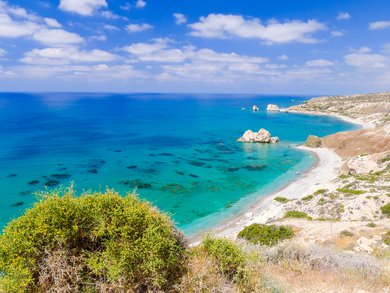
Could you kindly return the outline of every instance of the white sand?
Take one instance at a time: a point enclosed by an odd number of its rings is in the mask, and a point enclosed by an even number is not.
[[[278,191],[266,196],[263,196],[249,208],[243,211],[236,216],[228,219],[211,229],[211,232],[220,237],[236,238],[237,233],[247,226],[253,223],[264,223],[281,218],[284,213],[283,204],[279,204],[273,200],[277,195],[291,199],[298,198],[311,194],[317,190],[323,188],[331,190],[336,188],[336,180],[343,163],[342,159],[334,152],[330,149],[324,148],[310,148],[303,146],[299,146],[298,149],[304,150],[312,153],[316,156],[318,161],[312,169],[305,173],[296,180]],[[368,128],[372,127],[372,123],[365,123],[359,120],[339,115],[322,114],[324,115],[333,116],[346,121],[357,124],[364,128]],[[202,235],[196,235],[192,240],[192,244],[196,245]],[[321,115],[321,113],[316,114],[310,113],[304,113],[314,115]]]
[[[248,225],[254,223],[265,223],[271,220],[275,220],[281,217],[283,213],[283,205],[276,203],[273,199],[277,196],[282,196],[290,199],[297,198],[310,194],[319,189],[323,188],[332,189],[333,185],[332,180],[336,178],[342,165],[342,159],[331,150],[322,148],[313,149],[302,146],[297,148],[312,152],[317,156],[318,160],[317,164],[310,170],[302,175],[300,178],[286,186],[280,190],[267,196],[261,198],[258,202],[254,203],[251,207],[235,217],[227,220],[211,230],[215,235],[224,237],[235,238],[238,232]]]

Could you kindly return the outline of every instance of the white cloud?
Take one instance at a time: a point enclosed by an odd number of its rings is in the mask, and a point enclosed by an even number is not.
[[[82,38],[77,34],[71,33],[64,30],[58,29],[43,29],[38,31],[33,34],[33,39],[45,44],[54,45],[75,44],[81,43],[83,42],[83,38]]]
[[[1,48],[0,49],[0,58],[3,57],[7,54],[7,51]]]
[[[312,34],[326,29],[325,25],[315,20],[311,20],[304,22],[297,20],[281,23],[275,20],[270,21],[267,25],[263,25],[258,18],[250,19],[245,19],[239,15],[210,14],[206,17],[201,17],[199,22],[188,25],[192,30],[191,35],[206,38],[222,38],[235,37],[253,39],[259,39],[264,41],[269,44],[280,43],[300,42],[305,43],[314,43],[319,41],[310,35]]]
[[[175,22],[177,25],[181,25],[187,22],[187,18],[184,14],[178,13],[174,13],[173,16],[175,20]]]
[[[278,55],[278,59],[284,61],[288,60],[290,58],[286,55],[284,54],[279,56]]]
[[[95,12],[101,8],[103,8],[107,7],[107,3],[106,0],[61,0],[60,3],[59,8],[65,11],[70,12],[76,13],[81,15],[88,16],[92,15]]]
[[[9,37],[14,38],[28,36],[30,35],[39,28],[39,24],[29,21],[14,21],[9,15],[2,13],[0,15],[0,37]]]
[[[377,21],[375,22],[371,22],[369,25],[369,29],[372,30],[378,30],[383,29],[390,28],[390,21]]]
[[[140,9],[144,8],[147,4],[146,1],[142,0],[137,0],[136,4],[135,5],[136,8]]]
[[[345,33],[342,31],[331,31],[330,33],[332,37],[340,37],[344,36]]]
[[[14,38],[25,37],[31,38],[42,43],[51,45],[70,44],[74,44],[83,42],[83,38],[76,34],[57,28],[61,26],[55,19],[49,18],[40,18],[33,14],[28,13],[22,8],[7,5],[4,1],[0,1],[0,37]]]
[[[47,26],[55,28],[60,28],[62,27],[60,23],[55,19],[51,18],[44,18],[44,20]]]
[[[120,6],[121,9],[127,11],[129,11],[131,9],[132,5],[128,2]]]
[[[338,14],[337,19],[340,20],[347,20],[351,18],[351,15],[349,13],[345,12],[342,12]]]
[[[307,66],[312,67],[327,67],[334,66],[335,64],[334,62],[324,59],[313,59],[315,60],[310,60],[305,63]]]
[[[122,17],[108,10],[104,10],[99,13],[102,17],[109,19],[114,19],[114,20],[122,18]],[[124,19],[126,19],[125,17]]]
[[[80,80],[81,76],[86,81],[96,82],[98,80],[129,79],[127,78],[143,77],[143,74],[134,69],[132,65],[109,65],[102,63],[104,64],[88,65],[36,65],[28,65],[12,67],[13,71],[18,78],[23,77],[34,79],[42,79],[55,78],[63,80],[75,79]]]
[[[122,49],[131,54],[141,61],[154,62],[177,63],[181,63],[185,61],[198,61],[214,63],[253,63],[258,64],[267,62],[268,58],[246,56],[244,55],[239,55],[235,53],[219,53],[209,49],[198,49],[193,46],[186,46],[182,48],[169,48],[170,39],[157,39],[152,43],[135,43]]]
[[[100,34],[100,35],[91,36],[90,39],[90,40],[94,40],[102,42],[105,42],[107,39],[108,38],[104,35]]]
[[[386,43],[388,44],[384,44],[382,47],[382,51],[385,53],[390,53],[390,43]]]
[[[109,31],[118,31],[121,30],[117,27],[109,24],[105,24],[104,23],[103,28]]]
[[[76,47],[66,47],[64,48],[56,48],[34,49],[26,53],[24,57],[20,61],[25,64],[46,65],[55,65],[77,63],[77,64],[88,63],[92,63],[109,62],[117,60],[118,56],[115,55],[106,51],[96,49],[89,51],[84,51],[80,50]]]
[[[149,24],[145,23],[140,23],[142,24],[128,24],[126,27],[126,31],[130,33],[133,33],[145,31],[153,28],[153,26]]]
[[[365,51],[366,47],[364,50],[360,50],[360,52],[357,52],[349,54],[345,56],[345,61],[348,65],[356,67],[359,69],[363,70],[372,69],[383,69],[388,67],[390,59],[387,57],[383,55],[377,54],[370,54],[366,49]]]

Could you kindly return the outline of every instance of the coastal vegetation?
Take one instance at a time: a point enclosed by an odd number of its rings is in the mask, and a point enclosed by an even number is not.
[[[258,224],[254,223],[246,227],[238,233],[238,238],[246,239],[248,241],[254,244],[258,244],[262,245],[273,246],[284,240],[293,238],[294,234],[292,228],[287,226],[265,225]]]
[[[281,203],[285,203],[289,202],[289,199],[285,197],[283,197],[277,196],[279,197],[275,197],[274,200],[277,202]]]
[[[307,219],[311,220],[312,218],[305,212],[293,210],[289,211],[288,211],[284,214],[284,218],[296,218]]]
[[[384,205],[380,208],[383,214],[389,218],[390,218],[390,203],[389,203],[385,205]]]
[[[169,290],[172,284],[176,283],[184,270],[186,247],[183,236],[177,231],[170,219],[148,203],[139,200],[133,195],[122,197],[110,189],[103,193],[87,193],[77,198],[71,188],[61,195],[57,192],[41,194],[38,202],[21,217],[11,222],[4,230],[0,237],[0,292],[51,292],[69,288],[68,292],[117,290],[121,291],[132,290],[140,290],[144,288]]]
[[[286,226],[251,224],[239,233],[239,241],[207,235],[198,245],[190,247],[169,218],[147,202],[141,200],[132,194],[122,197],[112,189],[102,193],[88,193],[78,196],[71,189],[39,194],[39,200],[23,216],[11,222],[0,236],[0,292],[153,292],[157,291],[172,292],[285,292],[294,291],[310,280],[333,279],[337,285],[329,288],[350,290],[355,287],[376,291],[390,285],[380,261],[363,256],[356,258],[329,251],[316,246],[306,247],[290,242],[294,235],[293,228]],[[388,235],[383,238],[385,243],[389,242]]]

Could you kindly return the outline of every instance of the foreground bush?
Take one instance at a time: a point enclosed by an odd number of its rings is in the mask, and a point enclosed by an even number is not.
[[[112,291],[119,292],[150,289],[159,289],[168,290],[181,276],[184,269],[185,249],[181,235],[176,231],[170,219],[146,202],[142,202],[132,195],[122,197],[110,190],[105,193],[86,194],[76,198],[71,189],[62,196],[56,193],[42,195],[39,201],[21,217],[11,222],[0,236],[0,292],[80,292]]]
[[[238,237],[245,239],[254,244],[258,244],[270,246],[274,246],[281,241],[288,239],[290,239],[295,235],[291,227],[283,226],[267,225],[263,225],[254,223],[246,227],[241,231],[239,232]]]
[[[221,239],[213,238],[209,236],[204,239],[201,246],[206,252],[206,253],[217,261],[220,271],[225,275],[232,279],[236,279],[237,280],[241,278],[242,269],[244,268],[245,258],[244,254],[238,246],[231,241],[227,239]]]

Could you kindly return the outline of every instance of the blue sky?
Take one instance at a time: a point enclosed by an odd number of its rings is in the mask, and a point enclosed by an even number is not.
[[[390,1],[346,0],[297,1],[279,0],[268,1],[254,0],[134,0],[128,1],[98,0],[78,0],[34,1],[28,0],[10,1],[0,0],[0,91],[15,91],[148,92],[189,92],[303,94],[341,94],[384,91],[390,91]]]

